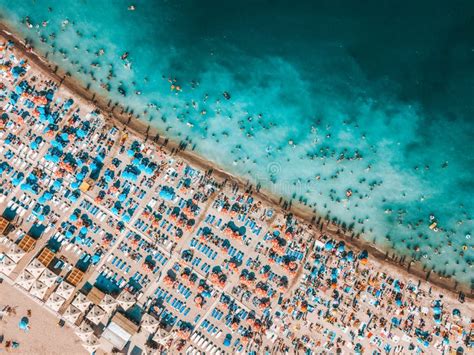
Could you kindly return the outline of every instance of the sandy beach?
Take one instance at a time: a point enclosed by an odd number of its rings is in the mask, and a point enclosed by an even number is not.
[[[154,141],[161,146],[166,139],[167,144],[163,148],[188,161],[192,164],[204,170],[211,170],[214,177],[223,182],[231,182],[236,183],[245,190],[249,189],[255,196],[275,206],[277,210],[289,212],[312,225],[316,220],[322,230],[338,240],[342,240],[349,245],[357,250],[367,250],[372,258],[376,258],[386,268],[388,264],[398,274],[405,274],[417,277],[423,280],[427,279],[434,285],[450,292],[453,297],[457,297],[457,293],[463,291],[469,299],[474,297],[469,285],[460,284],[451,278],[442,276],[424,269],[416,261],[412,261],[408,258],[402,258],[391,250],[382,250],[376,245],[366,242],[361,235],[345,231],[337,224],[331,221],[326,221],[323,217],[316,214],[310,209],[301,204],[293,203],[285,210],[281,207],[283,202],[279,196],[274,196],[263,189],[256,190],[249,182],[230,174],[192,151],[179,149],[179,143],[167,138],[160,132],[129,114],[120,113],[120,104],[117,102],[112,105],[110,100],[86,89],[80,82],[60,71],[57,66],[50,63],[33,50],[27,49],[24,45],[4,24],[0,24],[0,31],[5,38],[16,43],[15,49],[28,58],[37,70],[39,70],[72,92],[77,97],[86,102],[91,101],[111,120],[135,133],[152,140],[158,134],[160,138]]]
[[[0,347],[3,351],[18,354],[85,354],[87,353],[81,345],[79,340],[71,328],[66,325],[62,328],[58,326],[58,318],[46,309],[41,307],[28,296],[5,281],[0,284],[0,308],[8,305],[15,310],[11,315],[5,314],[0,322],[0,335],[3,336],[3,341]],[[26,332],[18,328],[20,320],[28,314],[28,310],[32,310],[29,318],[29,330]],[[19,348],[15,349],[6,349],[5,345],[7,341],[14,341],[20,344]]]

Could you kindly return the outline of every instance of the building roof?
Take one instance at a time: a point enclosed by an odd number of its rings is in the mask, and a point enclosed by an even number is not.
[[[110,342],[114,346],[119,349],[123,349],[132,336],[138,331],[138,326],[121,314],[117,312],[103,333],[102,337]]]

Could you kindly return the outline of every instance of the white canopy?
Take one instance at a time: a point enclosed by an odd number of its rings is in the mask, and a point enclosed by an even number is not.
[[[104,298],[101,300],[100,304],[101,308],[105,310],[108,314],[109,313],[114,310],[117,304],[118,303],[116,299],[111,296],[107,294],[106,294]]]
[[[120,305],[125,309],[127,309],[132,306],[135,302],[135,298],[131,293],[127,291],[123,291],[118,297],[117,300]]]
[[[48,299],[45,304],[50,308],[55,311],[58,311],[61,306],[65,301],[65,299],[55,293],[53,293]]]
[[[26,270],[30,272],[35,278],[38,278],[45,269],[45,267],[39,260],[35,258],[26,268]]]
[[[16,267],[16,263],[11,259],[7,256],[5,254],[2,259],[0,261],[0,272],[8,276],[15,268]]]
[[[81,313],[79,309],[76,307],[72,305],[69,305],[69,306],[64,313],[63,316],[65,319],[72,323],[76,322],[76,321],[79,317]]]
[[[35,280],[29,292],[34,296],[40,299],[44,299],[43,298],[46,293],[48,289],[47,285],[46,285],[42,282],[38,280]]]
[[[159,324],[159,322],[156,318],[151,315],[147,313],[145,313],[142,318],[141,326],[145,329],[150,333],[154,333],[157,329]]]
[[[35,278],[28,271],[24,270],[17,278],[15,282],[17,284],[24,288],[24,289],[29,290],[33,284],[35,280]]]
[[[71,296],[74,291],[75,287],[71,285],[65,281],[61,282],[55,292],[62,297],[66,299],[67,299]]]
[[[72,303],[74,306],[78,308],[81,312],[85,312],[89,307],[91,303],[91,301],[89,301],[85,295],[79,292],[76,296]]]
[[[100,344],[98,338],[94,335],[92,334],[87,337],[82,344],[89,353],[93,353],[94,352],[99,348]]]
[[[97,324],[100,322],[106,313],[102,308],[96,305],[94,305],[87,315],[86,318],[92,322],[92,323]]]
[[[16,263],[18,263],[21,258],[26,254],[18,245],[14,244],[9,250],[6,254]]]
[[[57,275],[52,272],[51,270],[47,269],[46,268],[39,278],[39,280],[40,280],[46,284],[49,288],[52,284],[53,285],[57,278]]]

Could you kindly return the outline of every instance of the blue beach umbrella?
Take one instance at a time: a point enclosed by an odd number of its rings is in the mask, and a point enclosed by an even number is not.
[[[29,319],[26,317],[21,318],[21,319],[19,323],[19,327],[21,330],[28,331],[29,329]]]
[[[326,242],[325,246],[325,250],[327,251],[331,251],[333,248],[333,243],[331,241],[327,241],[329,242]]]

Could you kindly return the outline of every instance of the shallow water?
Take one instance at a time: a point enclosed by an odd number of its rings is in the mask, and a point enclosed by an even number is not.
[[[472,141],[474,137],[474,40],[473,3],[466,0],[439,6],[432,1],[412,3],[370,1],[351,6],[335,1],[293,3],[280,1],[136,1],[136,11],[127,11],[131,1],[62,0],[18,1],[0,0],[1,16],[62,67],[100,91],[100,84],[110,84],[111,98],[124,103],[171,137],[190,141],[189,146],[224,167],[296,202],[302,200],[322,214],[341,219],[380,245],[393,247],[401,254],[411,254],[430,267],[454,276],[462,282],[473,283],[471,264],[474,260],[474,238],[466,238],[473,230],[473,164]],[[437,233],[430,230],[430,215],[434,215],[440,229]],[[117,92],[119,86],[127,92],[125,99]],[[23,21],[27,15],[33,27],[29,29]],[[119,59],[124,52],[130,53],[126,61]],[[107,80],[110,69],[114,77]],[[181,88],[173,91],[172,84]]]

